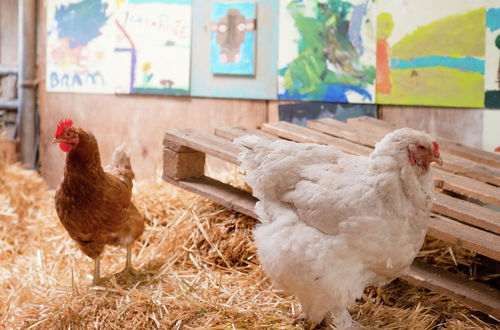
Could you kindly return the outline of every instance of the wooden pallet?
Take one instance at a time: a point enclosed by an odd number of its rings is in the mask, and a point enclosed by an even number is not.
[[[233,138],[248,134],[256,134],[270,140],[282,138],[300,142],[310,142],[334,146],[350,154],[368,155],[378,140],[384,135],[395,128],[379,120],[363,118],[356,120],[350,120],[348,124],[329,119],[310,121],[307,128],[284,122],[270,123],[264,124],[260,130],[237,127],[223,127],[216,129],[214,134],[187,129],[166,131],[164,142],[164,180],[185,189],[201,195],[231,209],[255,218],[254,206],[257,200],[250,193],[205,176],[205,155],[210,155],[234,164],[238,164],[237,157],[243,148],[232,143]],[[495,260],[500,260],[500,213],[481,205],[486,204],[500,206],[500,194],[499,181],[500,159],[485,152],[472,148],[469,154],[466,147],[459,154],[453,151],[454,142],[439,139],[439,143],[452,146],[443,150],[443,160],[452,163],[440,169],[433,169],[437,194],[430,221],[428,235],[452,244],[466,248]],[[412,283],[452,297],[476,309],[500,319],[500,292],[486,285],[470,281],[428,265],[416,261],[402,278]]]

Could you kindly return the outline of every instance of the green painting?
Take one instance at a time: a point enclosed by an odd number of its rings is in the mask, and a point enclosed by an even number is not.
[[[349,103],[375,103],[375,21],[372,19],[374,0],[327,0],[319,1],[285,0],[280,2],[279,34],[280,32],[278,70],[279,99],[344,102]]]
[[[443,0],[438,2],[427,0],[423,0],[405,3],[394,0],[381,3],[382,13],[377,16],[378,31],[377,38],[377,103],[392,104],[464,107],[484,107],[485,38],[485,29],[486,9],[476,2],[460,0]]]

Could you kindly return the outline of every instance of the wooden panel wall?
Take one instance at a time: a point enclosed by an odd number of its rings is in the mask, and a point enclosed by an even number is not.
[[[483,109],[451,108],[396,106],[379,106],[379,115],[381,119],[386,120],[399,126],[404,126],[416,129],[427,131],[435,135],[454,140],[466,145],[481,148],[483,147]]]
[[[0,0],[0,65],[13,66],[17,66],[18,62],[18,0]],[[15,76],[10,76],[0,79],[0,98],[9,99],[13,99],[17,97],[14,89],[17,80]]]
[[[0,3],[0,64],[15,66],[18,62],[17,58],[18,46],[18,0],[1,0]]]

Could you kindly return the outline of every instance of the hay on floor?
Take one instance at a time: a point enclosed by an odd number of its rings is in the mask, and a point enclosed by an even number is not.
[[[253,219],[227,210],[200,197],[181,190],[161,181],[137,183],[134,193],[135,202],[148,218],[147,227],[139,242],[135,243],[133,263],[139,274],[132,278],[117,278],[112,275],[120,271],[125,264],[125,250],[117,248],[106,248],[100,271],[108,278],[103,286],[91,287],[92,261],[80,252],[60,224],[54,209],[54,191],[48,190],[38,174],[22,169],[19,165],[5,166],[0,163],[0,324],[7,328],[40,329],[131,329],[193,329],[244,329],[255,328],[278,329],[303,329],[309,326],[303,322],[295,323],[291,316],[301,308],[294,296],[284,296],[272,286],[259,266],[252,237]],[[495,329],[495,321],[480,313],[474,312],[454,301],[434,293],[397,280],[382,288],[369,288],[358,304],[351,309],[351,315],[362,324],[389,329]],[[444,268],[461,272],[478,261],[473,253],[432,240],[425,245],[421,256]]]

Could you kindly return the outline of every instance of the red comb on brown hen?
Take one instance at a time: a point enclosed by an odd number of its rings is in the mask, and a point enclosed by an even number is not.
[[[65,129],[70,127],[73,125],[73,121],[70,119],[67,118],[60,121],[59,121],[55,135],[55,137],[56,137],[63,133]]]

